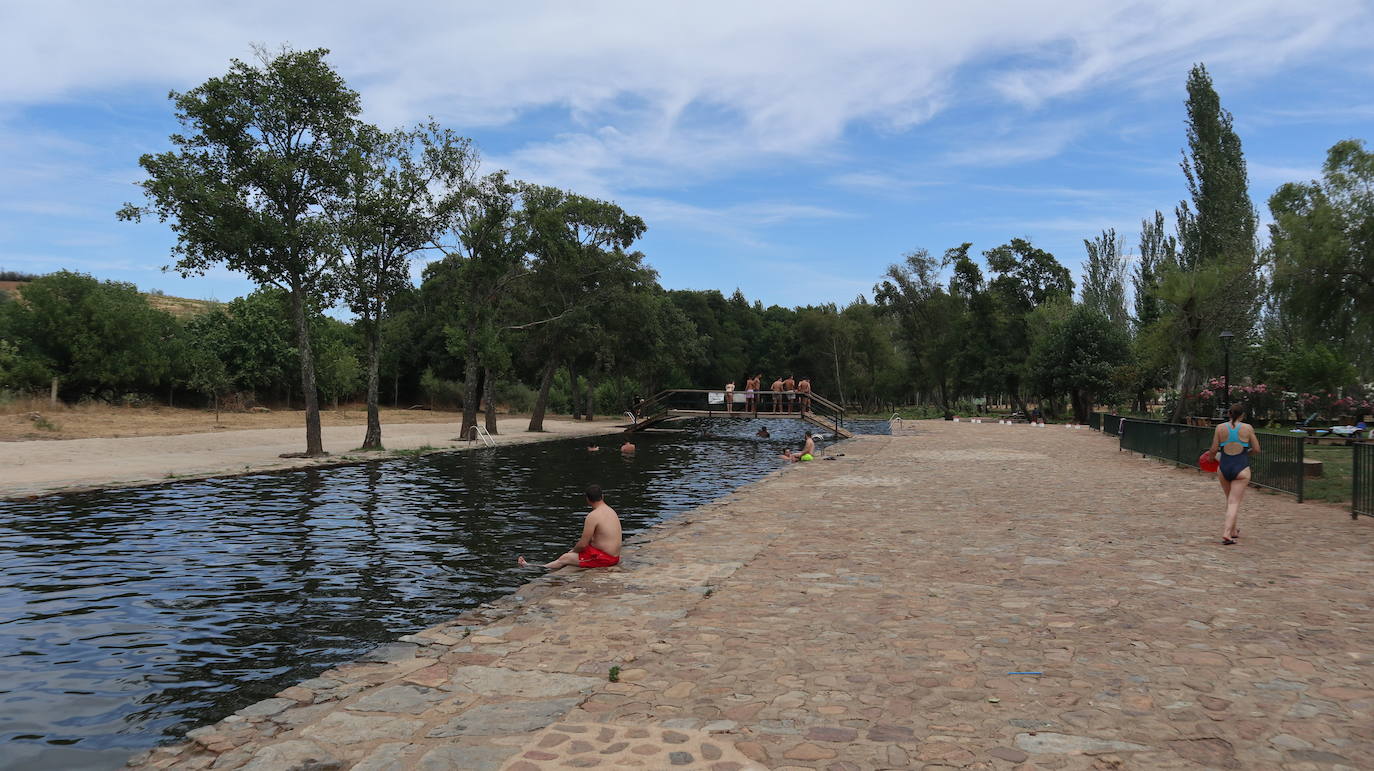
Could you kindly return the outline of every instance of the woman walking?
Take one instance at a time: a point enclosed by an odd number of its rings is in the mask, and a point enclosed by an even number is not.
[[[1245,495],[1252,473],[1250,465],[1251,456],[1259,454],[1261,448],[1256,434],[1251,425],[1240,421],[1246,413],[1244,405],[1236,404],[1229,409],[1229,420],[1217,426],[1209,452],[1214,453],[1219,464],[1218,477],[1227,502],[1222,542],[1225,546],[1235,544],[1239,536],[1238,519],[1239,507]]]

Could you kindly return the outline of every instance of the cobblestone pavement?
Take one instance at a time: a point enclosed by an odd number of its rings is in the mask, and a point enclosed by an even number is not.
[[[134,767],[285,769],[808,768],[1221,768],[1356,769],[1374,765],[1374,522],[1352,522],[1341,509],[1253,490],[1244,507],[1240,545],[1220,546],[1222,498],[1213,478],[1118,452],[1112,439],[1084,430],[922,422],[908,436],[859,438],[832,448],[844,457],[792,466],[721,501],[681,516],[628,545],[621,568],[541,577],[505,602],[409,637],[190,734],[191,741],[137,757]]]

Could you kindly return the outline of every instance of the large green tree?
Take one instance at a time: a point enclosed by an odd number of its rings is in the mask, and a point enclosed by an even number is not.
[[[1221,107],[1220,99],[1203,64],[1193,66],[1187,80],[1187,149],[1181,163],[1190,197],[1176,208],[1179,251],[1175,268],[1163,276],[1158,294],[1167,306],[1168,334],[1177,356],[1176,386],[1180,393],[1196,392],[1202,379],[1200,359],[1216,352],[1216,337],[1225,328],[1245,338],[1254,324],[1263,283],[1257,259],[1255,210],[1248,194],[1248,175],[1240,139],[1234,130],[1232,115]],[[1186,399],[1179,399],[1172,419],[1180,421],[1187,407]]]
[[[1019,237],[983,253],[993,277],[987,284],[994,301],[994,315],[998,322],[994,335],[996,353],[991,365],[1002,377],[1002,386],[1018,409],[1025,410],[1021,385],[1024,377],[1031,344],[1027,319],[1036,308],[1048,302],[1072,297],[1074,285],[1070,272],[1050,253]]]
[[[641,217],[630,215],[614,203],[592,199],[547,186],[523,185],[521,219],[526,236],[533,274],[525,300],[526,318],[511,327],[529,333],[528,341],[543,362],[539,387],[528,430],[541,431],[554,372],[563,364],[574,365],[596,346],[596,306],[610,294],[647,278],[642,253],[625,251],[644,234],[646,227]],[[570,373],[575,391],[578,377],[575,370]]]
[[[367,426],[362,449],[383,449],[379,406],[380,364],[382,356],[382,328],[394,297],[412,287],[410,269],[412,256],[434,243],[445,226],[451,199],[442,199],[437,192],[454,187],[470,164],[470,141],[432,122],[414,129],[383,132],[369,125],[360,128],[356,151],[351,160],[351,178],[347,193],[336,201],[335,218],[340,231],[340,242],[346,256],[341,272],[342,297],[356,317],[366,348]]]
[[[1038,335],[1031,355],[1031,379],[1045,395],[1063,393],[1068,394],[1075,421],[1085,422],[1096,403],[1112,397],[1119,386],[1121,370],[1129,361],[1129,343],[1125,331],[1095,308],[1084,303],[1073,307],[1065,317],[1052,323],[1044,334]]]
[[[1363,377],[1374,377],[1374,154],[1367,151],[1362,140],[1341,140],[1329,149],[1321,180],[1283,184],[1268,200],[1274,221],[1270,227],[1275,292],[1284,321],[1294,327],[1302,344],[1327,346],[1359,364]]]
[[[361,99],[325,61],[326,49],[305,51],[260,52],[256,65],[233,59],[228,72],[186,92],[170,94],[184,132],[169,137],[175,150],[141,156],[140,164],[149,177],[140,184],[149,202],[147,209],[128,204],[119,213],[123,219],[137,219],[151,211],[170,226],[177,237],[175,268],[184,275],[199,275],[219,264],[243,273],[259,285],[281,287],[290,298],[306,413],[306,456],[323,455],[315,368],[307,314],[312,304],[323,305],[336,293],[339,232],[328,212],[349,189],[349,159],[355,148]]]

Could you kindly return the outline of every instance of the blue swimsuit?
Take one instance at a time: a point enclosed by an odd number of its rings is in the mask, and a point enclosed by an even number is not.
[[[1233,422],[1229,428],[1229,434],[1227,440],[1221,443],[1219,447],[1224,448],[1227,444],[1234,443],[1240,444],[1245,449],[1241,452],[1236,454],[1219,453],[1220,474],[1229,481],[1234,481],[1242,471],[1250,466],[1248,451],[1249,447],[1248,443],[1240,440],[1237,426]]]

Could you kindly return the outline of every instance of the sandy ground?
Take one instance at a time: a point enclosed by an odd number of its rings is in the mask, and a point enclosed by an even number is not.
[[[237,430],[143,436],[77,438],[64,441],[0,441],[0,498],[12,498],[88,489],[152,484],[172,479],[216,476],[362,460],[385,454],[357,452],[364,435],[363,423],[336,425],[326,416],[323,431],[324,446],[330,457],[321,460],[285,459],[278,456],[305,449],[301,412],[231,416],[241,420]],[[437,449],[468,449],[471,443],[454,440],[461,424],[454,413],[396,413],[383,415],[383,440],[388,452],[427,447]],[[512,417],[498,420],[499,435],[493,438],[498,445],[620,432],[615,418],[604,418],[591,423],[561,419],[545,419],[545,433],[526,433],[527,417]],[[291,428],[247,428],[251,420],[286,417],[295,422]],[[414,415],[447,420],[396,424],[392,418]]]
[[[141,408],[88,405],[51,407],[46,400],[34,399],[21,403],[10,403],[0,410],[0,441],[77,439],[82,438],[180,435],[215,431],[278,428],[303,428],[304,410],[278,410],[264,413],[222,412],[217,421],[214,412],[196,408],[145,407]],[[457,412],[381,408],[382,425],[424,423],[451,423],[460,420]],[[342,409],[323,409],[320,417],[324,426],[361,426],[366,424],[366,407],[346,404]],[[33,419],[35,413],[45,420],[41,423]]]

